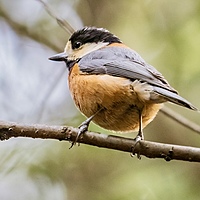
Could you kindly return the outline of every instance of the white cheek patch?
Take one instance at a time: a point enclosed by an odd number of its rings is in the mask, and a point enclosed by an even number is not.
[[[108,45],[109,43],[102,42],[94,43],[87,43],[83,45],[78,49],[73,50],[72,47],[71,41],[68,41],[68,42],[65,48],[65,51],[68,56],[68,59],[73,60],[77,60],[75,59],[81,58],[86,55],[94,51],[104,47]]]
[[[138,97],[141,101],[149,101],[151,98],[151,93],[153,90],[153,86],[152,86],[147,83],[141,83],[140,81],[136,80],[130,85],[132,86],[134,91]]]

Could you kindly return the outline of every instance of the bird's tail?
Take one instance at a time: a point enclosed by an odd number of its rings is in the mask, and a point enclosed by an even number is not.
[[[162,96],[162,97],[168,101],[169,101],[176,104],[187,108],[195,111],[199,111],[199,109],[198,109],[194,106],[188,101],[182,97],[175,93],[165,89],[158,87],[154,87],[154,92]]]

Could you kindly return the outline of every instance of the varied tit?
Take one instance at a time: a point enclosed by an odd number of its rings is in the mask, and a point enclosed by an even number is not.
[[[68,81],[70,90],[75,103],[78,108],[87,118],[79,127],[79,132],[76,139],[71,145],[75,144],[80,134],[84,133],[88,128],[90,122],[92,121],[101,127],[110,130],[119,132],[138,131],[137,141],[144,139],[142,129],[153,120],[163,103],[168,101],[193,110],[198,110],[192,104],[180,96],[175,89],[171,87],[163,75],[150,65],[136,52],[122,43],[122,41],[116,36],[103,28],[85,27],[73,33],[66,45],[64,53],[58,54],[48,59],[56,61],[64,61],[69,71]]]

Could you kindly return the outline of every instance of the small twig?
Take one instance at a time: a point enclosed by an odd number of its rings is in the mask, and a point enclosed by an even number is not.
[[[61,140],[74,141],[76,137],[78,130],[77,128],[62,126],[56,126],[34,125],[27,125],[0,121],[0,140],[6,140],[13,137],[28,137],[32,138],[53,139]],[[134,153],[145,156],[149,158],[163,158],[167,161],[173,160],[179,160],[195,162],[200,162],[200,148],[196,148],[192,147],[182,146],[158,143],[146,141],[142,141],[138,143],[134,149]],[[128,138],[110,135],[94,133],[95,132],[86,132],[82,137],[78,139],[78,143],[84,143],[89,145],[122,151],[132,153],[133,148],[135,145],[135,140]]]
[[[36,0],[43,4],[44,7],[48,14],[52,17],[57,20],[57,22],[60,26],[61,27],[71,35],[75,30],[67,21],[57,16],[53,10],[54,9],[51,9],[49,5],[48,5],[42,0]]]
[[[188,119],[187,119],[181,115],[174,111],[166,107],[163,107],[161,110],[161,112],[170,118],[176,121],[186,127],[199,134],[200,134],[200,126],[197,124]]]

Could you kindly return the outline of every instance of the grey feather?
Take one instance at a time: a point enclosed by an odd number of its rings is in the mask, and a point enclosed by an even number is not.
[[[188,101],[182,97],[175,93],[173,93],[169,91],[162,88],[156,87],[153,88],[154,92],[160,95],[165,99],[173,103],[177,104],[181,106],[186,107],[190,109],[198,111],[199,110]]]

